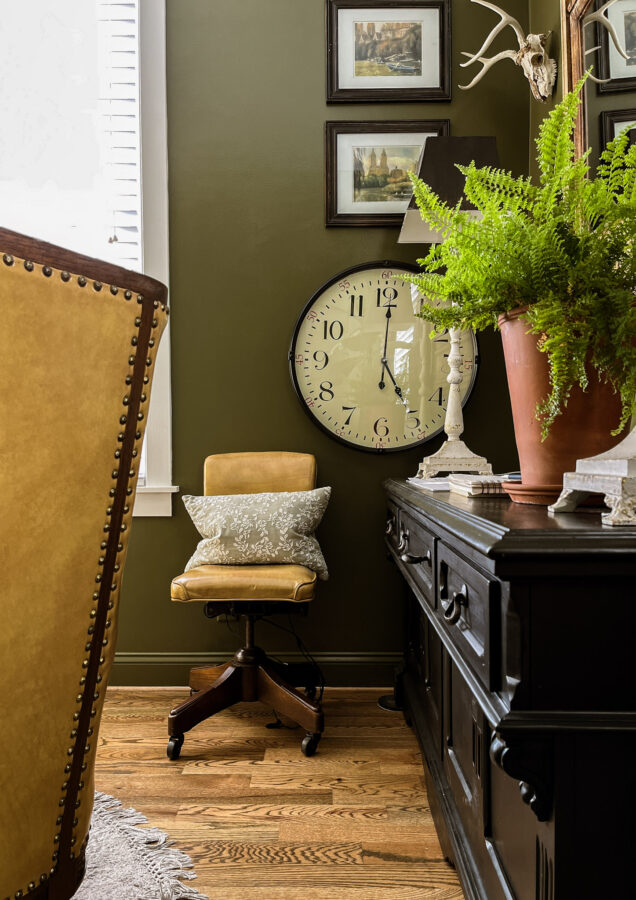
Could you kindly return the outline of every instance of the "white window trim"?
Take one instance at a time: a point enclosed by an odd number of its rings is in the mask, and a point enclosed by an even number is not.
[[[168,285],[169,279],[168,198],[166,51],[165,0],[154,0],[149,3],[140,3],[139,19],[141,124],[142,224],[144,272]],[[146,434],[146,475],[144,484],[137,487],[133,516],[172,516],[172,494],[179,490],[172,483],[172,449],[170,359],[170,335],[168,326],[163,335],[156,360]]]

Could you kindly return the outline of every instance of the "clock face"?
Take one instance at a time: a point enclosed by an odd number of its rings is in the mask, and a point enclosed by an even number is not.
[[[449,386],[447,382],[450,341],[447,333],[430,338],[431,324],[417,316],[423,299],[416,287],[399,276],[403,272],[420,272],[407,263],[383,261],[357,266],[337,275],[315,293],[301,314],[296,326],[289,356],[293,383],[303,405],[315,422],[332,436],[358,449],[380,452],[402,450],[427,441],[443,429]],[[474,382],[478,361],[476,340],[472,331],[461,332],[460,347],[463,359],[462,404],[467,400]]]

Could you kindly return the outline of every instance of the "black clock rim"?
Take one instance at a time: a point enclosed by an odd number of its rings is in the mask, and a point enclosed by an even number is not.
[[[437,430],[421,440],[397,447],[377,449],[356,444],[337,435],[321,423],[310,411],[304,399],[301,388],[297,380],[294,361],[295,354],[294,350],[300,328],[308,311],[319,296],[329,287],[344,277],[366,269],[380,268],[388,266],[417,274],[421,274],[421,269],[415,264],[397,260],[382,259],[358,264],[343,270],[326,281],[315,290],[300,312],[294,328],[288,353],[289,370],[294,390],[303,410],[313,424],[335,441],[353,450],[380,455],[388,453],[405,452],[429,442],[443,432],[443,423]],[[479,344],[477,335],[474,331],[472,334],[476,349],[474,366],[472,371],[470,384],[462,402],[462,410],[473,392],[480,364]],[[428,251],[430,244],[424,244],[424,252]]]

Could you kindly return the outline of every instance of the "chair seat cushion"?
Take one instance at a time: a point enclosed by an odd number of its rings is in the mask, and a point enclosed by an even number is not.
[[[173,579],[171,587],[171,598],[175,601],[277,601],[306,602],[313,599],[315,585],[317,578],[316,573],[306,567],[295,565],[202,565],[193,568]]]

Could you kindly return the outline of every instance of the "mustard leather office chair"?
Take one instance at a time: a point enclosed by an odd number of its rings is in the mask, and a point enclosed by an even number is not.
[[[172,710],[168,718],[169,741],[166,755],[174,760],[179,757],[185,733],[210,716],[241,701],[262,701],[296,722],[307,731],[300,748],[307,757],[315,753],[323,728],[323,714],[319,703],[314,702],[315,686],[306,666],[280,666],[254,645],[254,623],[257,618],[279,612],[306,611],[314,596],[317,575],[301,565],[274,564],[270,565],[204,565],[193,568],[172,580],[171,599],[177,602],[204,602],[205,615],[212,618],[226,613],[245,617],[245,643],[230,661],[220,666],[202,666],[191,669],[189,683],[194,696]],[[204,462],[204,492],[205,496],[273,492],[313,490],[316,479],[316,460],[311,454],[279,452],[221,454],[210,456]],[[297,685],[307,685],[305,697],[289,681]]]
[[[82,879],[94,794],[94,761],[105,688],[114,653],[120,585],[125,558],[155,356],[167,315],[165,286],[152,279],[0,228],[0,498],[0,718],[4,739],[0,763],[0,897],[63,900],[72,897]]]

